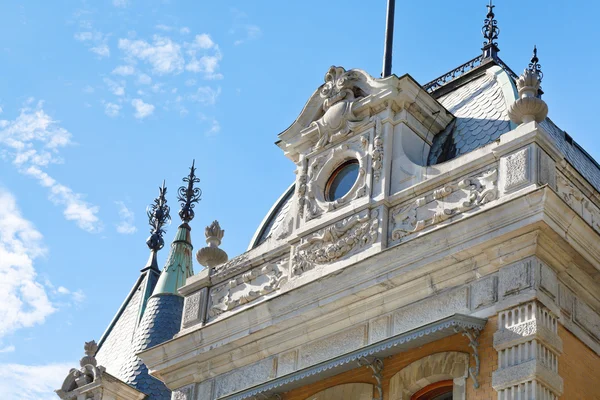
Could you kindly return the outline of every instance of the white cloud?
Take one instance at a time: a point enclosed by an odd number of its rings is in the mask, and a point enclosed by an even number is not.
[[[120,105],[109,102],[105,104],[105,114],[110,117],[112,118],[118,116],[120,112],[121,107]]]
[[[134,115],[135,117],[136,118],[141,119],[145,118],[149,116],[154,112],[155,106],[151,104],[145,103],[140,99],[134,99],[131,103],[133,107],[134,107],[136,111]]]
[[[124,96],[125,92],[125,88],[122,81],[122,83],[120,83],[116,82],[108,78],[104,78],[104,81],[108,88],[114,95],[119,96]]]
[[[11,353],[15,351],[16,349],[14,345],[10,345],[2,348],[0,348],[0,353]]]
[[[194,79],[188,79],[185,81],[185,85],[188,86],[194,86],[196,84],[196,80]]]
[[[78,41],[82,42],[87,46],[90,51],[96,54],[101,58],[110,56],[110,49],[107,43],[109,35],[104,35],[103,33],[96,31],[82,31],[74,34],[74,38]]]
[[[1,106],[0,109],[0,115],[3,111],[3,109]]]
[[[127,7],[127,6],[129,2],[128,0],[113,0],[113,2],[112,2],[115,7],[123,8]]]
[[[143,73],[138,76],[138,83],[144,85],[148,85],[152,83],[152,78],[148,75]]]
[[[173,73],[178,73],[182,71],[185,63],[181,50],[181,46],[169,38],[155,35],[151,44],[143,40],[120,39],[118,43],[118,47],[125,52],[127,57],[137,59],[149,63],[152,67],[153,72],[159,75]]]
[[[192,43],[202,49],[210,49],[214,47],[215,45],[210,36],[210,35],[203,33],[205,34],[196,35],[194,39],[194,43]]]
[[[121,220],[117,225],[116,229],[118,233],[125,234],[131,234],[136,233],[137,229],[134,224],[134,213],[126,207],[123,201],[118,201],[114,203],[118,206],[118,213]]]
[[[75,362],[72,363],[57,363],[42,365],[0,364],[0,393],[7,399],[32,400],[55,400],[57,397],[53,390],[59,389],[71,369],[79,364]]]
[[[203,86],[198,88],[195,94],[189,96],[190,100],[198,102],[205,105],[214,105],[217,99],[221,92],[221,88],[219,86],[216,90],[208,86]]]
[[[180,33],[181,34],[189,34],[191,32],[189,28],[187,27],[182,27],[182,29],[181,27],[179,31]]]
[[[112,70],[112,74],[120,75],[123,76],[127,76],[132,75],[136,72],[135,71],[134,67],[129,65],[121,65]]]
[[[36,258],[44,254],[46,250],[42,242],[42,236],[35,228],[31,222],[23,218],[13,195],[0,187],[0,293],[2,293],[2,300],[0,304],[0,337],[24,327],[30,327],[44,322],[46,317],[56,311],[49,299],[43,285],[38,282],[33,263]]]
[[[101,57],[106,57],[110,56],[110,50],[107,44],[100,44],[100,45],[90,48],[90,51],[96,54]]]
[[[53,203],[64,207],[63,213],[66,219],[75,221],[78,226],[86,231],[93,232],[101,229],[101,224],[97,215],[99,210],[97,206],[92,206],[83,200],[83,195],[74,192],[68,187],[58,182],[41,169],[51,164],[63,162],[58,153],[59,148],[71,144],[71,134],[48,115],[42,108],[43,102],[38,102],[36,108],[25,107],[20,111],[20,115],[14,120],[0,120],[0,146],[5,148],[4,155],[10,157],[20,173],[36,178],[41,186],[48,188],[50,192],[49,198]],[[31,105],[31,100],[26,103]]]
[[[210,128],[205,132],[205,135],[211,137],[209,136],[214,136],[218,135],[221,129],[219,122],[215,119],[212,119]]]
[[[234,45],[239,45],[243,43],[248,41],[257,39],[261,37],[262,35],[262,31],[259,26],[248,24],[250,25],[245,25],[241,27],[241,29],[245,34],[245,36],[241,39],[234,41]]]
[[[63,295],[70,295],[72,298],[75,304],[80,304],[85,300],[85,296],[84,292],[80,289],[76,291],[72,291],[68,289],[63,286],[59,286],[56,290],[56,293]]]
[[[174,29],[170,26],[162,24],[159,24],[154,27],[158,30],[169,32],[173,30]]]

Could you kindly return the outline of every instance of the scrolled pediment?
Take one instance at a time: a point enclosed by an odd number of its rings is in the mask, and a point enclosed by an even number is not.
[[[424,124],[435,134],[442,130],[453,117],[445,108],[424,91],[418,83],[407,74],[399,78],[393,75],[382,79],[374,78],[364,71],[356,69],[346,70],[342,67],[331,66],[325,75],[324,82],[311,96],[296,120],[291,126],[279,135],[281,140],[277,143],[286,153],[288,157],[297,162],[300,154],[306,154],[339,142],[351,134],[359,131],[362,126],[372,121],[372,117],[388,105],[396,110],[405,109]]]

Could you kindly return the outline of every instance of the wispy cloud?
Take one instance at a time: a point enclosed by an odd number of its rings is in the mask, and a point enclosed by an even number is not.
[[[241,31],[245,35],[240,39],[234,40],[234,45],[240,45],[248,41],[254,40],[260,38],[262,35],[262,31],[259,26],[255,25],[248,24],[238,28],[236,31]]]
[[[216,103],[217,99],[221,92],[221,88],[219,86],[216,90],[208,86],[202,86],[197,89],[196,93],[189,96],[192,101],[198,102],[204,105],[213,105]]]
[[[135,115],[134,113],[135,118],[139,119],[143,119],[153,114],[155,107],[154,105],[146,103],[140,99],[133,99],[131,103],[135,110]]]
[[[108,78],[104,78],[104,82],[112,93],[117,96],[124,96],[125,94],[125,90],[124,83],[119,83],[113,80]]]
[[[76,291],[72,291],[68,289],[63,286],[59,286],[56,290],[56,292],[62,295],[66,295],[71,297],[75,304],[80,304],[85,300],[85,296],[84,292],[80,289]]]
[[[150,64],[152,68],[153,73],[161,75],[171,73],[178,73],[182,71],[184,66],[184,59],[181,52],[181,46],[169,38],[158,35],[154,35],[152,43],[142,40],[119,39],[118,46],[126,55],[126,58],[130,58],[133,62],[137,59]]]
[[[118,201],[114,203],[118,206],[118,213],[121,220],[116,227],[117,232],[123,234],[131,234],[136,233],[137,229],[134,223],[134,215],[133,211],[129,210],[123,201]]]
[[[121,65],[112,70],[112,74],[120,75],[123,76],[127,76],[132,75],[135,73],[135,69],[133,66],[129,65]]]
[[[260,27],[254,24],[248,23],[248,17],[246,13],[236,8],[232,8],[231,11],[233,15],[234,22],[230,33],[237,37],[234,41],[234,45],[238,46],[246,42],[260,38],[262,35],[262,31]]]
[[[53,390],[60,388],[70,369],[78,365],[78,363],[75,362],[71,363],[55,363],[43,365],[0,364],[0,393],[7,399],[32,400],[55,400],[57,397]]]
[[[120,112],[121,107],[120,105],[109,102],[108,101],[105,105],[105,114],[110,117],[113,118],[118,116]]]
[[[90,51],[96,54],[101,58],[110,56],[110,49],[107,43],[109,36],[102,33],[98,31],[82,31],[75,33],[74,38],[78,41],[83,42]]]
[[[15,351],[16,349],[14,345],[10,345],[2,348],[0,348],[0,353],[11,353]]]
[[[49,298],[43,285],[38,282],[34,264],[35,259],[45,254],[46,249],[42,242],[42,235],[35,228],[31,222],[23,218],[13,195],[0,187],[0,293],[2,293],[2,300],[0,304],[0,338],[18,329],[43,323],[47,316],[56,311]]]
[[[129,2],[128,0],[113,0],[112,2],[114,6],[120,8],[124,8],[128,6]]]
[[[210,122],[210,126],[208,130],[204,134],[209,137],[218,135],[220,133],[221,127],[219,123],[216,119],[212,119]]]
[[[71,133],[62,127],[43,110],[43,103],[39,101],[34,109],[29,105],[34,101],[31,99],[25,107],[21,109],[19,116],[13,120],[0,120],[0,147],[4,148],[1,153],[3,158],[12,160],[19,172],[37,179],[40,185],[49,189],[49,198],[52,203],[65,207],[63,213],[66,219],[74,221],[79,227],[89,232],[95,232],[101,229],[101,224],[97,214],[99,210],[97,206],[90,205],[83,199],[83,195],[76,193],[68,187],[58,182],[43,170],[49,165],[64,162],[58,153],[60,148],[71,144]]]

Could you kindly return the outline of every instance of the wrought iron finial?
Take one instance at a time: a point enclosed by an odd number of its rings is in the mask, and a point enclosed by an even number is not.
[[[534,44],[533,53],[533,55],[531,59],[531,61],[528,66],[528,70],[534,72],[538,74],[539,80],[541,83],[543,76],[543,74],[541,70],[541,64],[538,64],[539,60],[537,56],[537,48]]]
[[[170,208],[167,204],[166,195],[167,189],[165,185],[165,180],[159,190],[159,195],[147,209],[147,213],[149,220],[149,224],[151,227],[150,231],[151,235],[146,242],[150,250],[155,251],[155,252],[163,248],[164,244],[163,236],[166,231],[162,228],[171,221],[170,212]]]
[[[195,214],[193,210],[195,206],[200,200],[202,192],[200,188],[194,188],[194,184],[200,182],[200,179],[195,176],[195,160],[194,160],[190,169],[189,175],[182,180],[187,183],[187,187],[181,186],[178,191],[178,200],[180,203],[182,208],[179,212],[179,216],[184,223],[189,223],[194,218]]]
[[[497,54],[499,50],[498,45],[496,41],[498,38],[500,31],[497,25],[497,21],[493,10],[495,6],[493,5],[492,0],[490,0],[489,4],[486,6],[488,10],[482,31],[485,40],[483,43],[484,58],[496,58]]]

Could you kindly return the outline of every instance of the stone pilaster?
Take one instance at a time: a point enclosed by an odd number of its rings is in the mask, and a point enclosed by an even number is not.
[[[563,381],[558,372],[558,363],[559,357],[562,353],[562,341],[558,335],[558,319],[553,313],[539,302],[535,300],[500,312],[498,316],[498,330],[494,335],[494,347],[498,354],[498,369],[492,374],[492,386],[498,393],[498,400],[514,400],[518,399],[535,400],[557,400],[563,391]]]

